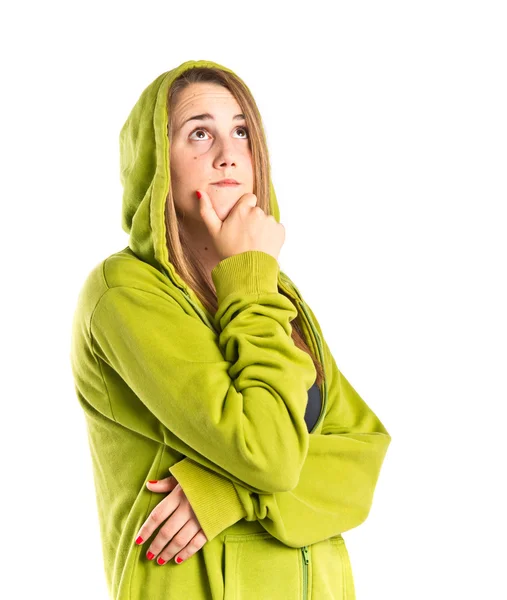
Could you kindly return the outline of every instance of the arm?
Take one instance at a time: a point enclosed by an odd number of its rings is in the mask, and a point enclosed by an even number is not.
[[[296,485],[309,447],[309,436],[304,419],[308,390],[317,375],[309,354],[296,347],[292,339],[290,322],[298,313],[290,300],[280,293],[277,286],[279,266],[275,257],[260,251],[246,251],[223,260],[211,271],[218,297],[218,308],[215,317],[220,326],[220,334],[206,326],[195,314],[189,314],[164,288],[150,290],[121,286],[108,289],[97,303],[90,324],[93,351],[103,371],[107,371],[112,415],[121,425],[158,442],[260,494],[291,489]]]
[[[334,536],[358,526],[367,519],[372,503],[374,491],[391,438],[379,419],[361,398],[339,370],[327,344],[322,335],[325,357],[325,366],[329,392],[328,405],[321,434],[311,434],[308,453],[302,468],[299,481],[294,489],[267,494],[258,494],[186,458],[172,466],[169,470],[177,479],[186,495],[207,537],[211,539],[240,519],[258,520],[269,533],[289,546],[300,547]],[[316,318],[311,314],[320,332]]]

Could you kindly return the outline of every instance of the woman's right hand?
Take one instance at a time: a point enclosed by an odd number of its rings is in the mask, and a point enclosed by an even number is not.
[[[203,190],[197,190],[197,195],[201,194],[200,205],[200,214],[214,242],[216,250],[222,260],[233,255],[252,250],[262,251],[271,255],[277,260],[282,246],[285,240],[285,228],[282,224],[277,222],[273,215],[267,215],[257,204],[257,197],[252,193],[247,193],[241,196],[223,222],[219,217],[214,209],[208,194]]]

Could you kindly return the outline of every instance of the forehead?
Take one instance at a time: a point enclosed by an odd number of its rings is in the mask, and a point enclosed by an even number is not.
[[[182,126],[185,121],[191,117],[207,113],[216,118],[231,118],[241,112],[241,107],[230,91],[222,86],[208,82],[204,83],[192,84],[183,89],[179,94],[173,110],[173,120],[178,128]]]

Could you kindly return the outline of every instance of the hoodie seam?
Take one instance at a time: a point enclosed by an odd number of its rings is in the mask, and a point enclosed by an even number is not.
[[[123,288],[134,289],[160,297],[159,295],[144,289],[129,285],[122,285],[112,286],[108,283],[107,278],[105,273],[105,269],[107,261],[113,257],[107,257],[102,263],[101,273],[104,285],[106,286],[106,290],[101,294],[96,303],[90,315],[90,318],[88,326],[90,335],[91,337],[93,335],[91,330],[93,318],[96,310],[101,301],[103,297],[107,292],[116,288]]]
[[[132,592],[133,578],[136,568],[139,557],[144,546],[138,545],[136,549],[137,553],[137,557],[136,561],[132,561],[130,574],[129,587],[129,599],[133,598],[132,597]],[[144,522],[148,519],[148,515],[151,511],[152,506],[151,505],[152,499],[156,497],[154,494],[150,494],[148,501],[148,507],[145,513]],[[164,447],[162,447],[160,453],[159,461],[157,468],[157,472],[160,472],[160,467],[164,453]]]
[[[105,266],[110,257],[108,257],[103,261],[102,266],[101,272],[104,282],[105,286],[108,288],[110,287],[107,282],[107,279],[105,273]]]
[[[92,349],[93,347],[93,337],[91,329],[93,320],[94,314],[103,296],[112,288],[108,285],[104,270],[105,268],[105,264],[109,258],[104,260],[102,264],[101,273],[103,281],[107,289],[101,294],[96,303],[93,309],[90,314],[90,317],[88,325],[88,329],[90,336],[92,339]],[[94,356],[96,356],[95,351],[94,352]]]
[[[108,399],[111,415],[115,423],[119,423],[118,422],[114,414],[111,397],[109,391],[102,367],[100,357],[96,354],[95,345],[96,341],[92,332],[92,323],[95,312],[103,296],[111,289],[107,281],[105,274],[105,265],[109,257],[102,263],[101,273],[106,289],[101,295],[97,301],[90,315],[89,332],[91,342],[91,346],[94,358],[98,365],[103,386]]]
[[[89,330],[93,355],[99,367],[100,374],[104,389],[108,399],[111,415],[114,421],[119,424],[114,414],[111,397],[104,373],[102,367],[100,358],[97,354],[95,348],[96,341],[93,334],[92,329],[93,317],[103,297],[110,291],[118,287],[131,287],[129,286],[118,286],[110,287],[107,282],[104,272],[104,266],[106,261],[103,261],[102,272],[104,282],[107,288],[101,295],[97,301],[90,317]],[[139,290],[143,292],[147,290]]]
[[[180,306],[176,301],[165,298],[160,295],[145,289],[126,285],[120,285],[116,286],[108,287],[101,295],[97,301],[91,313],[89,324],[89,335],[91,340],[93,355],[99,366],[100,371],[104,386],[107,390],[107,386],[100,363],[100,359],[95,350],[95,340],[92,329],[93,319],[96,311],[101,301],[107,293],[116,289],[124,288],[141,292],[152,295],[170,304],[174,303],[175,306]],[[208,361],[191,361],[195,364],[206,364],[215,363],[217,360],[212,360]],[[112,409],[111,399],[108,392],[108,396],[110,404],[110,409],[114,419],[117,422]],[[182,314],[188,315],[183,310]],[[257,296],[255,301],[259,301]]]
[[[118,423],[113,410],[111,398],[109,391],[103,371],[100,359],[97,355],[95,348],[95,340],[90,328],[90,334],[92,347],[92,351],[95,359],[99,367],[102,383],[107,396],[110,408],[111,415],[114,421]]]

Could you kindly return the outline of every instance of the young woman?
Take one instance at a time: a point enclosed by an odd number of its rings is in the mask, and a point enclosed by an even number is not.
[[[85,414],[93,466],[106,578],[111,599],[120,600],[277,599],[355,599],[351,564],[342,533],[360,525],[368,516],[380,470],[391,438],[382,423],[338,369],[316,317],[291,279],[279,268],[278,257],[285,235],[271,178],[268,151],[260,114],[248,86],[229,69],[212,61],[188,61],[155,79],[141,94],[120,133],[121,180],[124,188],[122,226],[129,235],[129,246],[105,259],[90,272],[79,295],[72,331],[71,361],[77,396]]]

